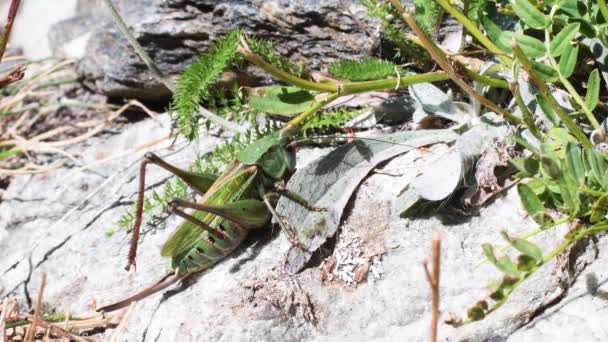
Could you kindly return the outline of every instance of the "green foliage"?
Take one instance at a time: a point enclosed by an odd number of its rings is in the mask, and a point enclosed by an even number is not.
[[[305,72],[304,64],[300,63],[296,63],[276,53],[273,42],[269,40],[263,39],[255,36],[247,37],[248,44],[253,52],[275,67],[288,73],[298,77],[303,77]]]
[[[237,31],[231,31],[225,37],[217,39],[209,48],[208,52],[202,56],[182,73],[177,83],[173,99],[174,121],[175,125],[179,130],[187,139],[192,140],[198,136],[200,116],[197,113],[202,101],[207,100],[211,97],[212,93],[211,89],[219,79],[223,72],[229,68],[240,59],[238,49],[238,45],[240,33]]]
[[[378,58],[370,57],[366,57],[360,60],[346,60],[330,64],[328,70],[331,74],[337,77],[352,81],[362,81],[382,79],[391,76],[395,76],[398,71],[396,66],[392,63]]]
[[[487,2],[486,0],[464,0],[464,11],[469,19],[475,23],[477,27],[482,27],[482,21],[481,19],[484,15],[484,10],[486,6]]]
[[[315,134],[325,134],[336,128],[341,126],[370,109],[360,109],[338,108],[327,110],[319,113],[309,118],[304,124],[302,128],[302,135],[305,136]]]
[[[298,114],[309,108],[314,102],[314,96],[311,92],[295,87],[273,86],[256,89],[249,97],[249,105],[254,109],[264,113],[280,115],[289,115]]]
[[[405,61],[412,62],[412,61],[422,63],[428,60],[428,56],[425,51],[410,41],[405,35],[403,29],[406,25],[402,19],[401,15],[392,6],[388,1],[361,0],[361,3],[367,8],[368,16],[379,19],[382,26],[383,32],[387,40],[395,46],[396,50],[395,58],[400,58]]]
[[[415,11],[414,12],[414,17],[416,21],[422,30],[429,36],[434,36],[438,30],[444,11],[440,5],[434,1],[422,0],[414,0]]]

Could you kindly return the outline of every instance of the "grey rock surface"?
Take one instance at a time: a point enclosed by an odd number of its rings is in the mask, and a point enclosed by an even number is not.
[[[352,199],[349,211],[334,243],[323,247],[317,261],[293,277],[281,272],[289,245],[283,233],[275,227],[253,233],[241,247],[223,262],[162,294],[157,294],[137,304],[122,336],[123,340],[161,341],[172,340],[221,341],[364,341],[427,341],[430,316],[430,294],[420,262],[430,254],[431,229],[438,229],[442,236],[441,311],[461,314],[482,294],[488,278],[499,275],[492,265],[473,266],[481,257],[480,244],[484,242],[500,243],[498,231],[505,228],[514,235],[533,229],[534,223],[525,217],[516,192],[510,191],[472,217],[437,215],[412,220],[396,218],[390,210],[392,201],[403,183],[417,174],[430,162],[432,154],[429,150],[415,150],[384,165],[385,172],[372,173],[362,184]],[[87,314],[93,301],[99,306],[118,300],[151,283],[163,274],[164,266],[158,250],[179,220],[172,216],[155,228],[148,227],[141,243],[137,271],[129,274],[123,270],[128,247],[128,237],[121,231],[107,238],[104,234],[133,203],[137,185],[137,163],[141,153],[94,165],[84,171],[65,169],[46,175],[15,177],[2,195],[0,206],[0,297],[14,296],[27,306],[34,300],[43,271],[49,275],[44,303],[60,312]],[[573,335],[573,325],[559,323],[583,305],[588,305],[600,315],[604,312],[602,285],[605,278],[605,239],[600,239],[599,259],[578,278],[577,274],[597,256],[593,241],[569,254],[569,258],[547,265],[536,275],[536,281],[527,281],[503,307],[483,321],[455,329],[442,324],[440,329],[442,340],[500,341],[542,335],[549,329],[554,336],[562,331]],[[166,134],[169,120],[162,118],[160,123],[150,120],[135,124],[124,132],[108,138],[96,138],[79,147],[85,162],[93,162],[101,156],[112,156]],[[194,154],[209,150],[219,139],[204,137],[198,145],[177,145],[172,151],[161,145],[154,149],[178,165],[187,165]],[[544,248],[558,244],[564,233],[551,230],[533,239]],[[159,189],[168,175],[160,169],[149,167],[148,189]],[[605,336],[599,322],[588,316],[587,325],[594,330],[586,336],[599,341]],[[300,151],[300,165],[330,151],[314,149]],[[370,268],[367,277],[357,285],[355,272],[362,266]],[[332,257],[336,260],[333,268],[326,267]]]
[[[175,0],[163,1],[137,0],[115,1],[135,36],[163,72],[170,75],[177,75],[208,47],[212,41],[231,29],[242,28],[245,32],[272,39],[276,44],[277,51],[295,60],[299,60],[312,67],[339,59],[356,58],[371,54],[380,42],[378,23],[367,18],[364,8],[357,0],[335,0],[319,2],[283,0],[212,1],[202,0],[195,1]],[[106,8],[101,8],[93,13],[86,13],[89,6],[80,6],[84,13],[56,25],[51,32],[51,40],[59,46],[83,34],[83,30],[91,32],[84,58],[79,62],[79,70],[89,86],[109,96],[135,97],[150,100],[166,100],[169,94],[161,85],[156,82],[108,17]]]

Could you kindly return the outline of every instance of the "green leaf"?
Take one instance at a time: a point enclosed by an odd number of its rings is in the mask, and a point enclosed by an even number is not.
[[[512,7],[515,12],[520,19],[522,21],[528,26],[535,29],[542,29],[547,28],[550,23],[550,19],[546,16],[527,0],[511,0]]]
[[[585,148],[583,151],[583,159],[585,167],[588,172],[590,178],[605,189],[608,189],[608,185],[606,177],[606,162],[603,156],[599,152],[594,149],[590,148]]]
[[[533,37],[521,34],[516,34],[515,39],[524,53],[528,58],[536,58],[544,56],[547,52],[545,44],[539,40]]]
[[[511,44],[516,34],[512,31],[501,31],[497,36],[496,41],[495,41],[497,46],[504,51],[509,53],[513,53],[512,52]]]
[[[575,69],[577,61],[579,48],[578,45],[574,46],[570,44],[567,44],[562,53],[562,55],[560,58],[558,67],[563,77],[568,78],[572,75]]]
[[[438,3],[434,1],[422,0],[414,0],[415,9],[414,16],[415,20],[421,28],[427,35],[432,36],[436,31],[441,21],[441,17],[443,16],[444,10]]]
[[[543,63],[532,61],[530,62],[533,64],[534,69],[538,74],[540,78],[546,82],[550,83],[554,82],[558,80],[559,76],[556,70],[555,70],[551,67]]]
[[[564,128],[560,127],[553,127],[547,131],[547,135],[555,142],[554,146],[554,150],[566,146],[569,142],[578,143],[577,139],[571,135],[570,135],[568,130]]]
[[[517,267],[510,259],[508,256],[504,255],[498,259],[495,265],[499,270],[515,278],[519,278],[520,274],[520,272]]]
[[[591,223],[595,223],[600,221],[604,219],[608,213],[608,194],[603,194],[592,206],[590,219]]]
[[[295,87],[269,86],[268,87],[258,88],[249,96],[249,105],[255,109],[265,113],[283,115],[289,115],[298,114],[309,108],[314,102],[314,96],[308,91]]]
[[[580,193],[578,191],[578,187],[576,183],[572,174],[567,170],[562,170],[562,171],[558,180],[561,196],[571,217],[576,217],[581,207]]]
[[[560,121],[559,116],[558,118],[555,112],[548,102],[544,97],[539,94],[536,94],[535,97],[537,103],[549,121],[550,121],[555,125],[557,125]]]
[[[524,207],[529,215],[538,223],[542,225],[545,223],[545,209],[540,199],[532,189],[526,184],[520,183],[517,187],[518,193]]]
[[[550,52],[552,56],[557,57],[561,55],[570,44],[571,40],[575,37],[578,32],[580,28],[580,23],[573,23],[566,26],[555,36],[551,42],[550,47]]]
[[[198,136],[199,126],[199,116],[197,115],[201,101],[208,100],[211,95],[210,91],[225,70],[229,68],[241,58],[238,48],[240,33],[237,31],[230,31],[225,37],[217,39],[209,48],[206,54],[200,57],[189,67],[182,73],[176,85],[173,97],[173,107],[176,113],[175,120],[175,124],[183,135],[189,140],[193,140]]]
[[[257,164],[264,154],[268,152],[272,148],[281,144],[282,138],[279,132],[266,136],[260,139],[249,145],[238,153],[237,157],[240,162],[246,165],[253,165]]]
[[[518,173],[517,177],[522,178],[535,176],[538,171],[539,167],[539,161],[532,157],[517,157],[510,160],[511,164],[515,166],[520,172]]]
[[[538,263],[542,261],[542,251],[539,247],[532,243],[526,240],[517,238],[519,239],[513,239],[512,244],[514,248],[515,248],[523,254],[528,256],[534,259]]]
[[[583,185],[585,181],[585,172],[580,151],[576,144],[572,142],[568,142],[566,146],[566,163],[577,184],[579,185]]]
[[[585,101],[589,109],[592,110],[597,106],[599,100],[600,84],[600,78],[598,69],[594,69],[589,76]]]
[[[559,179],[561,173],[560,166],[559,158],[554,150],[549,143],[541,143],[541,162],[542,168],[550,178],[555,179]]]
[[[487,243],[483,243],[481,246],[485,257],[493,264],[496,264],[497,259],[496,258],[494,254],[493,248],[491,244]]]
[[[352,81],[358,81],[377,80],[392,76],[396,76],[397,73],[395,64],[375,57],[367,57],[360,60],[346,60],[330,64],[328,68],[329,73],[335,76]]]

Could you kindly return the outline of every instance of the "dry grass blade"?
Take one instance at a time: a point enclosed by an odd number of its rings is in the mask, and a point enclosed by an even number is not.
[[[49,329],[52,333],[65,338],[72,341],[85,342],[89,342],[93,341],[92,339],[84,338],[67,331],[56,325],[40,320],[36,323],[45,329]],[[28,316],[27,320],[33,324],[34,318]],[[31,332],[34,329],[30,329]]]
[[[423,261],[423,266],[427,280],[431,288],[431,297],[432,313],[431,326],[430,341],[433,342],[437,341],[437,337],[439,317],[439,289],[440,267],[440,250],[441,238],[438,232],[434,229],[432,239],[432,269],[429,270],[427,260]]]
[[[25,66],[21,65],[17,65],[13,70],[8,73],[4,75],[0,76],[0,89],[1,89],[10,84],[16,82],[24,78],[25,72]]]
[[[124,329],[129,318],[137,302],[132,302],[122,317],[118,325],[109,341],[112,342],[118,342],[121,334]]]
[[[33,342],[36,334],[37,326],[40,320],[40,309],[43,297],[43,293],[46,286],[47,277],[47,273],[42,273],[42,279],[38,295],[36,304],[33,318],[31,326],[28,332],[27,341]]]
[[[6,298],[2,300],[2,307],[0,313],[0,342],[4,342],[5,340],[5,326],[6,312],[8,308],[8,298]]]

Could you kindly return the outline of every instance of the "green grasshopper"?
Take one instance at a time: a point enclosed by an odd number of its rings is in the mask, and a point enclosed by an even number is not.
[[[161,255],[171,259],[172,271],[153,285],[126,299],[99,309],[104,312],[114,311],[164,289],[194,273],[207,269],[224,258],[237,248],[247,235],[248,231],[266,226],[272,216],[276,217],[279,224],[288,234],[292,244],[298,244],[289,228],[284,226],[274,211],[271,200],[280,194],[312,210],[323,210],[308,204],[305,200],[281,187],[275,186],[276,192],[265,192],[273,187],[276,181],[285,179],[295,169],[295,153],[289,141],[298,134],[307,118],[341,96],[376,90],[383,90],[404,87],[416,83],[446,80],[445,73],[437,72],[364,82],[331,81],[315,82],[303,79],[278,69],[253,52],[249,47],[245,37],[241,35],[239,49],[245,59],[263,69],[277,79],[304,89],[320,92],[310,107],[291,120],[280,130],[253,143],[240,152],[235,160],[229,164],[226,171],[220,176],[194,173],[177,168],[151,153],[145,155],[140,167],[139,190],[136,206],[135,221],[126,270],[135,264],[144,204],[145,172],[147,164],[155,164],[178,176],[200,196],[196,202],[174,199],[167,204],[168,209],[185,220],[162,246]],[[186,213],[183,209],[192,209],[192,213]]]
[[[275,181],[284,178],[295,169],[295,154],[288,144],[290,138],[298,132],[298,126],[308,117],[337,98],[339,94],[333,93],[318,102],[292,120],[282,129],[253,143],[240,152],[238,156],[221,176],[194,173],[177,168],[151,153],[146,154],[140,165],[139,191],[137,201],[136,216],[126,270],[135,265],[138,242],[142,220],[145,183],[145,172],[147,164],[155,164],[183,179],[200,197],[196,202],[174,199],[168,203],[169,210],[185,220],[162,246],[161,255],[171,259],[171,266],[173,270],[153,285],[122,301],[101,308],[97,311],[108,312],[126,307],[132,302],[142,299],[171,285],[195,273],[208,268],[224,258],[237,248],[246,237],[249,230],[265,227],[269,222],[272,215],[276,215],[270,200],[277,193],[268,193],[264,190],[271,187]],[[323,210],[303,202],[299,197],[282,189],[282,194],[313,210]],[[184,208],[194,209],[191,214],[185,213]]]

